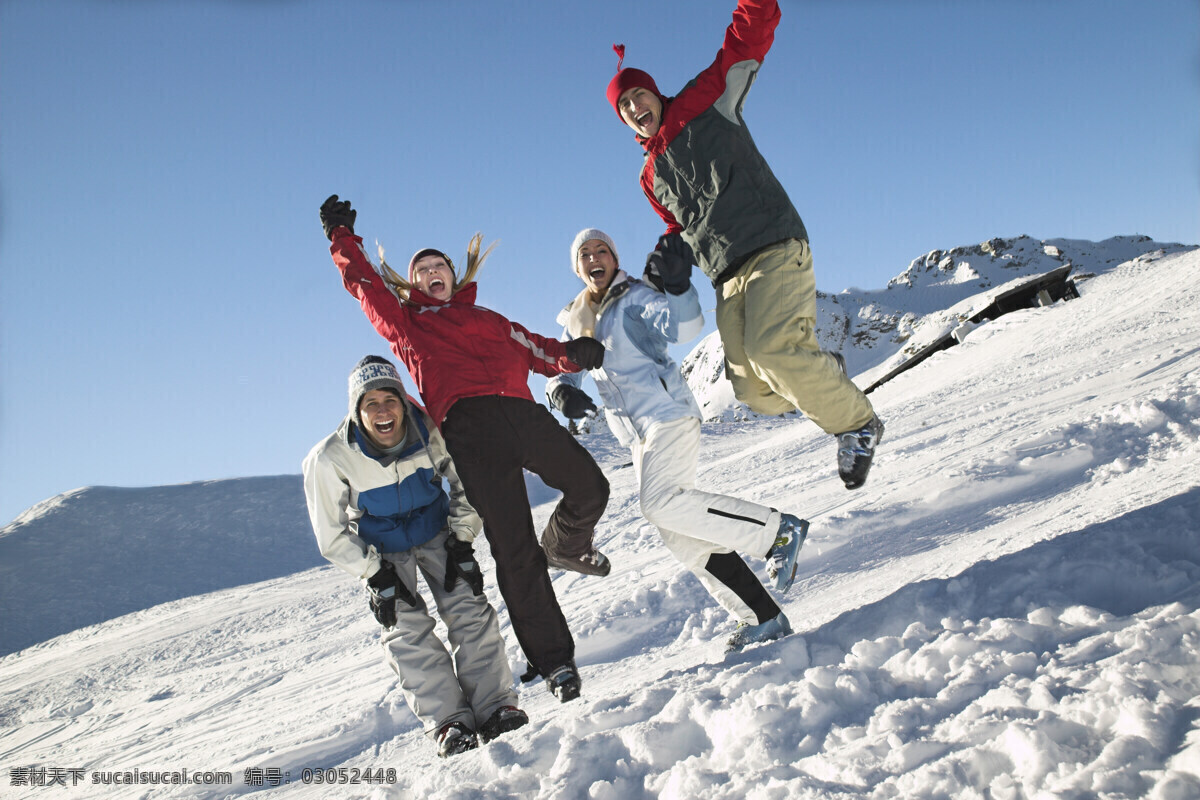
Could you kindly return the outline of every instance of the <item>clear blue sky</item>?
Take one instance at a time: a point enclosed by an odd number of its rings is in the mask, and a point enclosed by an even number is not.
[[[626,267],[635,272],[662,228],[635,184],[641,151],[603,98],[615,66],[614,41],[628,45],[626,65],[647,69],[671,95],[713,59],[735,0],[325,2],[280,0],[8,2],[0,7],[0,525],[38,501],[84,485],[139,486],[298,472],[301,458],[345,413],[345,377],[360,355],[389,352],[337,279],[316,215],[322,199],[337,192],[359,208],[357,231],[402,265],[418,247],[435,246],[460,255],[474,231],[501,242],[481,275],[480,301],[546,335],[558,335],[555,313],[579,289],[566,258],[575,231],[597,225],[614,236]],[[783,0],[783,23],[745,109],[749,126],[809,227],[820,289],[879,288],[926,251],[1017,235],[1095,239],[1136,232],[1164,241],[1200,242],[1200,6],[1195,0],[929,1]]]

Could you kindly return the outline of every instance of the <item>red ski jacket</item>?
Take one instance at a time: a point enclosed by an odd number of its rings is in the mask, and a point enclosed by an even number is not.
[[[491,310],[474,304],[477,286],[474,282],[464,285],[444,304],[413,289],[408,302],[402,302],[387,286],[362,249],[362,239],[343,227],[335,229],[330,250],[347,290],[359,300],[362,309],[377,331],[390,343],[392,351],[405,364],[433,420],[440,427],[452,405],[460,398],[493,395],[519,397],[535,402],[527,384],[530,370],[547,376],[579,371],[579,367],[568,359],[562,342],[533,333]]]

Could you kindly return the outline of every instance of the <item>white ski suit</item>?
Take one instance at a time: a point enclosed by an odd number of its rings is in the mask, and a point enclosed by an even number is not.
[[[558,316],[566,340],[589,334],[604,344],[606,350],[602,367],[590,371],[603,401],[606,417],[617,440],[631,448],[643,516],[657,527],[669,551],[696,576],[722,607],[744,623],[757,624],[778,615],[779,610],[735,550],[762,559],[774,543],[781,516],[777,510],[751,502],[695,488],[702,414],[676,363],[667,354],[667,345],[693,340],[703,328],[703,317],[694,286],[681,295],[664,294],[618,270],[599,307],[588,308],[587,289],[580,293]],[[548,398],[560,383],[580,388],[583,373],[557,375],[547,383]]]
[[[449,722],[461,722],[475,731],[501,706],[518,704],[495,610],[483,595],[477,597],[461,578],[448,593],[444,588],[447,563],[446,539],[450,535],[472,542],[483,524],[473,508],[469,505],[443,441],[425,411],[405,397],[405,419],[408,429],[420,435],[394,459],[372,457],[364,448],[363,435],[349,416],[334,433],[315,446],[302,463],[308,512],[323,557],[365,583],[387,560],[417,600],[415,608],[396,600],[396,625],[381,632],[386,661],[399,677],[402,694],[430,738]],[[417,571],[422,572],[440,617],[446,623],[450,653],[434,632],[435,622],[418,588]],[[442,487],[442,477],[450,483],[449,497]]]

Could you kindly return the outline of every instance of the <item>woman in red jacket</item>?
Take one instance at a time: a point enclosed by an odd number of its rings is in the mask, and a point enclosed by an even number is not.
[[[442,434],[469,501],[481,517],[496,565],[497,585],[506,602],[514,633],[531,664],[562,703],[579,696],[581,683],[574,661],[574,642],[547,573],[547,564],[588,574],[606,576],[612,567],[608,559],[593,547],[594,529],[607,504],[609,484],[589,453],[532,396],[527,384],[530,370],[548,376],[598,367],[603,361],[603,345],[591,338],[565,343],[536,334],[475,302],[477,284],[471,279],[488,253],[478,253],[479,236],[471,242],[465,276],[460,281],[448,256],[432,248],[419,250],[410,261],[407,281],[385,267],[387,278],[374,268],[353,231],[356,211],[334,194],[322,204],[320,217],[345,286],[359,301],[367,317],[407,367],[430,414]],[[548,521],[539,546],[521,470],[527,469],[564,495]]]

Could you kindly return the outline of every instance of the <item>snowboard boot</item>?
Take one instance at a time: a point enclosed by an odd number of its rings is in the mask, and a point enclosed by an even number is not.
[[[751,643],[775,640],[791,634],[792,630],[789,621],[781,610],[778,615],[762,623],[755,625],[740,623],[735,631],[726,642],[725,653],[738,652]]]
[[[544,548],[548,564],[558,569],[577,572],[587,575],[604,577],[611,572],[611,563],[605,555],[593,547],[580,556],[570,557],[556,555],[550,548]]]
[[[572,661],[551,671],[545,678],[547,686],[552,693],[563,703],[579,698],[581,691],[581,679],[573,661]]]
[[[837,434],[838,448],[837,458],[839,474],[847,489],[855,489],[861,487],[866,481],[876,447],[882,438],[884,426],[878,416],[873,416],[866,426],[858,430]]]
[[[794,580],[799,552],[807,536],[809,523],[790,514],[783,513],[781,519],[775,542],[767,554],[767,572],[773,583],[775,589],[780,592],[787,592]]]
[[[529,719],[525,712],[513,706],[506,705],[497,709],[479,729],[479,737],[483,743],[487,743],[504,733],[510,732],[527,724]]]
[[[443,726],[439,731],[436,738],[439,757],[446,757],[463,753],[478,747],[479,743],[475,732],[471,731],[466,725],[460,722],[450,722]]]

